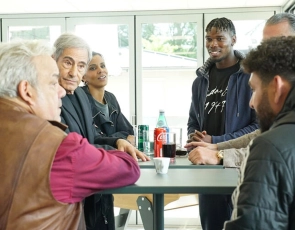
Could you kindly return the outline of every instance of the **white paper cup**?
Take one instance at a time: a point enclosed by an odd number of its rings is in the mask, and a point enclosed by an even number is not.
[[[157,157],[153,158],[153,160],[155,167],[157,173],[160,174],[166,174],[168,171],[169,166],[170,162],[170,158],[168,157]]]

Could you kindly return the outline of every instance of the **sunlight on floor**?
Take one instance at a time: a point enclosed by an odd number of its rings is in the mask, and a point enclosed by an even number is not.
[[[193,206],[191,206],[183,208],[179,208],[165,211],[164,216],[165,214],[165,230],[200,230],[202,229],[200,224],[198,204]],[[144,230],[140,216],[138,211],[137,220],[136,217],[136,212],[137,211],[133,210],[130,218],[128,226],[127,225],[126,230]],[[115,209],[115,213],[118,213],[118,209],[116,207]]]

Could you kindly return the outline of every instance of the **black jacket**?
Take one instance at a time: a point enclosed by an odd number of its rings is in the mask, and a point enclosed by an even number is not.
[[[82,89],[79,87],[75,90],[74,94],[77,100],[78,104],[73,104],[71,100],[69,99],[68,95],[62,98],[62,102],[61,115],[62,122],[66,124],[68,128],[67,132],[76,132],[80,134],[88,140],[92,144],[97,144],[96,147],[100,147],[106,149],[112,149],[116,147],[116,141],[120,138],[108,137],[104,137],[98,134],[96,131],[93,120],[91,114],[91,106],[86,95]],[[80,119],[76,111],[75,107],[79,107],[82,113],[84,120]]]
[[[93,120],[91,114],[91,106],[86,95],[82,89],[79,87],[75,90],[74,95],[76,98],[77,104],[73,104],[69,97],[66,95],[62,100],[61,116],[62,122],[69,126],[67,132],[76,132],[80,134],[84,137],[88,139],[89,143],[94,144],[97,148],[112,149],[116,146],[116,141],[120,138],[106,137],[102,137],[97,134],[93,124]],[[91,196],[86,198],[84,202],[84,209],[85,219],[87,230],[114,230],[115,228],[113,207],[113,195],[107,195],[95,194]],[[83,120],[80,119],[75,108],[79,106],[79,111],[82,111]],[[105,176],[103,175],[97,175],[100,176]]]
[[[129,135],[134,135],[133,127],[122,113],[118,102],[116,97],[111,93],[105,90],[104,97],[107,102],[109,111],[109,118],[105,117],[103,114],[95,104],[95,100],[90,93],[87,86],[82,87],[88,98],[91,105],[92,113],[93,120],[96,128],[97,133],[103,136],[118,137],[126,139]]]
[[[255,229],[264,230],[268,230],[272,229],[279,230],[291,230],[295,229],[295,158],[295,89],[293,87],[286,100],[283,108],[276,118],[271,128],[254,139],[250,146],[250,152],[246,158],[241,168],[241,173],[240,184],[236,189],[233,196],[234,209],[231,221],[225,224],[225,230],[251,230]]]

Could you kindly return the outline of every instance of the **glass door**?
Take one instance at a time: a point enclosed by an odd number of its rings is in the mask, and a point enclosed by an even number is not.
[[[131,123],[133,123],[132,118],[135,114],[135,91],[134,87],[135,83],[134,64],[134,16],[127,16],[123,17],[117,16],[119,17],[99,17],[67,18],[67,30],[73,32],[87,41],[93,51],[100,53],[103,55],[109,74],[109,80],[106,89],[115,95],[120,105],[122,112]]]
[[[196,77],[195,72],[198,66],[203,65],[203,27],[201,15],[196,14],[194,15],[176,15],[150,16],[136,16],[136,58],[137,56],[136,73],[137,78],[136,85],[137,111],[137,123],[149,125],[151,131],[155,128],[160,109],[165,110],[166,120],[170,128],[182,128],[182,145],[187,140],[186,135],[188,117],[191,100],[191,88],[193,81]]]
[[[65,18],[52,18],[48,19],[44,18],[40,19],[41,18],[29,18],[23,19],[17,18],[19,19],[2,19],[2,38],[3,42],[11,41],[18,38],[27,39],[41,39],[46,40],[53,44],[59,35],[65,31]]]

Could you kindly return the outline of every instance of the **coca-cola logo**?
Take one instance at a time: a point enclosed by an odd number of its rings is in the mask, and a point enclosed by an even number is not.
[[[162,141],[160,142],[166,141],[166,133],[160,133],[157,137],[157,141]]]

